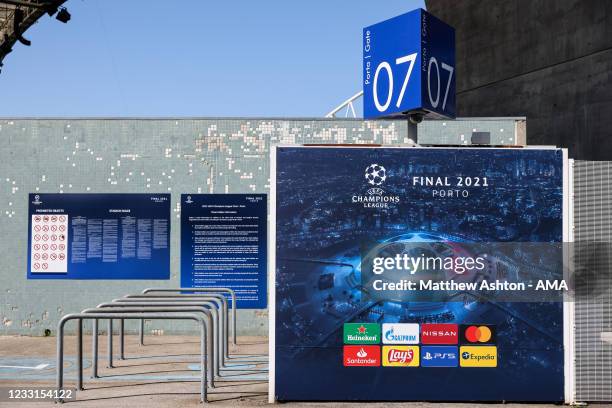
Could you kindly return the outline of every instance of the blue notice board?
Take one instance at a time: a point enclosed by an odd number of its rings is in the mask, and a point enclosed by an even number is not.
[[[181,287],[227,287],[236,291],[238,308],[251,309],[262,309],[267,307],[267,196],[263,194],[182,194],[181,199]]]
[[[27,279],[170,279],[170,194],[29,194],[28,262]]]

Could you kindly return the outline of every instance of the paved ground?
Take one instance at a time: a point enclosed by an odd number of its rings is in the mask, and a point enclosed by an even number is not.
[[[86,335],[85,346],[85,391],[79,392],[77,401],[66,402],[67,408],[88,407],[198,407],[199,395],[197,354],[199,349],[198,337],[176,336],[149,336],[144,347],[137,345],[137,336],[127,336],[126,347],[126,360],[116,362],[116,368],[107,368],[106,337],[100,337],[100,379],[90,380],[90,338]],[[55,355],[56,339],[13,336],[0,336],[0,387],[51,386],[55,385]],[[267,406],[267,382],[265,372],[243,371],[243,377],[246,381],[239,382],[228,380],[217,384],[217,388],[209,391],[209,398],[213,406],[219,407],[250,406]],[[237,348],[232,346],[230,353],[257,355],[268,353],[266,338],[242,337]],[[475,407],[479,405],[490,408],[495,404],[367,403],[367,407],[380,408],[400,407],[419,408],[449,407],[458,408]],[[76,377],[75,362],[75,337],[68,337],[66,347],[66,386],[74,386]],[[338,403],[288,403],[282,405],[314,408],[345,407],[364,404]],[[1,407],[14,406],[18,408],[52,406],[52,402],[31,403],[27,402],[19,403],[0,402]],[[542,408],[555,406],[542,404],[504,404],[509,408]],[[266,367],[261,363],[245,367],[249,369]],[[612,406],[599,404],[598,408]]]

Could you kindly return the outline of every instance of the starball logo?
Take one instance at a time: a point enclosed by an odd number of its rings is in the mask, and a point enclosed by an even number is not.
[[[33,199],[32,204],[37,205],[43,204],[42,203],[41,199],[40,201],[40,197],[37,193],[37,195],[34,195],[34,201]]]
[[[365,179],[369,186],[375,186],[367,189],[366,194],[359,195],[357,194],[352,196],[352,202],[362,204],[364,208],[388,208],[394,204],[398,204],[400,200],[398,196],[385,194],[385,192],[380,186],[387,180],[388,176],[387,171],[385,167],[376,163],[374,163],[366,167],[365,172]]]
[[[368,183],[372,185],[377,186],[381,185],[386,179],[386,168],[377,164],[372,164],[366,168],[365,173],[365,177]]]

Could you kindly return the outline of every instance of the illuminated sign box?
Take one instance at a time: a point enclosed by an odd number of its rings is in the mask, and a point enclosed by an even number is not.
[[[400,116],[407,113],[417,113],[425,116],[455,118],[455,33],[453,28],[422,9],[418,9],[373,25],[363,29],[363,70],[364,118],[369,119]]]

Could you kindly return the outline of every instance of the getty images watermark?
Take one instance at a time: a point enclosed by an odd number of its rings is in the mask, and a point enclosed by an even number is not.
[[[518,242],[506,243],[426,242],[401,241],[397,242],[369,243],[361,245],[361,285],[362,299],[375,300],[438,302],[462,301],[537,302],[555,302],[572,301],[582,297],[592,299],[608,293],[611,289],[606,283],[610,281],[612,270],[612,244],[604,242],[548,243]]]

